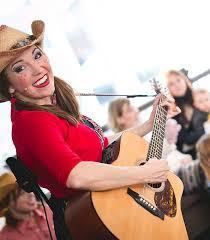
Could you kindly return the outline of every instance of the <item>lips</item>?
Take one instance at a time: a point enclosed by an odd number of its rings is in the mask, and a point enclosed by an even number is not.
[[[49,83],[49,79],[47,74],[45,74],[42,78],[38,79],[34,84],[33,82],[33,86],[37,88],[41,88],[47,86]]]

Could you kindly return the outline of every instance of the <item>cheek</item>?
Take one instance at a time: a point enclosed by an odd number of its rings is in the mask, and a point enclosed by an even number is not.
[[[22,74],[21,76],[17,78],[15,85],[15,88],[18,90],[23,90],[25,88],[29,86],[30,82],[29,78],[27,74]]]
[[[51,71],[51,67],[47,58],[45,58],[43,59],[41,64],[47,69]]]
[[[20,196],[16,201],[16,208],[19,209],[22,207],[23,203],[22,199],[21,198]]]

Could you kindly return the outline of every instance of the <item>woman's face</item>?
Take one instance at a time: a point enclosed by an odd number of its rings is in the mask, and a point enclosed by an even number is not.
[[[31,213],[30,212],[35,210],[37,207],[37,201],[34,194],[32,193],[28,193],[22,190],[20,194],[16,200],[13,207],[17,212],[27,213]]]
[[[185,79],[184,80],[181,76],[174,74],[170,74],[167,78],[168,84],[168,88],[170,92],[173,97],[180,97],[184,96],[187,90],[187,85]]]
[[[10,64],[6,67],[6,73],[8,80],[10,84],[9,91],[10,94],[14,94],[15,97],[21,100],[32,103],[39,104],[37,105],[51,104],[51,97],[54,91],[54,79],[50,64],[49,64],[47,56],[36,46],[32,46],[26,50],[19,56]]]
[[[139,122],[139,113],[138,109],[131,105],[127,103],[125,103],[122,108],[122,115],[123,116],[119,117],[119,124],[125,129],[127,129],[134,126],[135,125]]]

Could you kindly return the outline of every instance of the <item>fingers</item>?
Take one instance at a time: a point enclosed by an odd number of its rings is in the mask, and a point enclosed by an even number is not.
[[[174,117],[175,116],[180,113],[181,113],[181,109],[177,106],[176,106],[174,98],[173,98],[169,96],[169,97],[166,98],[161,104],[161,106],[166,107],[167,107],[168,111],[168,118]]]
[[[154,102],[153,103],[153,107],[156,107],[158,105],[161,95],[162,94],[158,94],[155,98]]]

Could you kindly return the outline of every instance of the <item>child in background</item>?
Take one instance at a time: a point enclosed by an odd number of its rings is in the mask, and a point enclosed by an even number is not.
[[[210,94],[207,90],[203,89],[195,89],[197,90],[193,90],[193,101],[194,107],[203,112],[207,112],[210,113]]]
[[[205,112],[209,113],[208,116],[208,121],[204,122],[204,127],[205,133],[210,133],[210,94],[207,90],[203,89],[195,89],[197,90],[193,90],[193,101],[194,107],[203,112]]]

